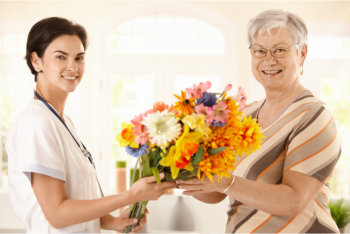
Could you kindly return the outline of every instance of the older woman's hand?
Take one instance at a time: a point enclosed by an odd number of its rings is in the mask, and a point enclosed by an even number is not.
[[[186,181],[182,180],[178,180],[176,181],[177,185],[178,188],[186,190],[182,193],[185,195],[190,195],[194,196],[199,195],[205,193],[218,192],[222,193],[230,184],[232,180],[232,178],[225,178],[219,179],[217,175],[213,176],[213,182],[208,179],[207,177],[203,180],[196,178],[195,177]]]

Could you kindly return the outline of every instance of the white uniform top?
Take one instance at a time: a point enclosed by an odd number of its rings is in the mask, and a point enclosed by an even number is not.
[[[16,215],[25,226],[27,232],[38,233],[68,233],[81,232],[85,233],[100,232],[100,219],[74,225],[59,229],[55,229],[48,221],[44,215],[33,191],[31,185],[31,172],[43,174],[64,181],[64,184],[68,199],[86,200],[98,198],[97,187],[94,168],[78,146],[60,120],[39,100],[32,100],[22,112],[16,120],[9,134],[6,147],[9,158],[8,167],[8,172],[9,188],[11,204]],[[75,131],[72,121],[66,116],[64,116],[64,121],[78,142],[81,143]]]

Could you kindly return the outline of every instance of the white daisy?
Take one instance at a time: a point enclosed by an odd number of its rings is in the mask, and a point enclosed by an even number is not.
[[[151,143],[156,145],[164,149],[168,146],[169,143],[179,137],[181,130],[181,126],[178,122],[176,118],[170,114],[166,109],[165,111],[148,114],[142,122],[142,124],[146,126],[149,137]]]

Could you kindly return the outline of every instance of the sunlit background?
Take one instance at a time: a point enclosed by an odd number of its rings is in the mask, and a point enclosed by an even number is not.
[[[115,186],[114,166],[116,160],[128,160],[128,167],[133,167],[134,161],[125,154],[114,138],[120,130],[122,122],[128,120],[150,108],[153,102],[161,100],[170,104],[176,100],[172,95],[197,82],[212,81],[212,90],[221,90],[230,82],[236,88],[243,86],[247,92],[249,102],[265,97],[263,90],[252,77],[246,32],[248,20],[263,10],[277,8],[294,12],[305,20],[309,30],[309,40],[308,55],[304,68],[303,83],[326,103],[335,116],[342,141],[342,154],[331,183],[333,194],[338,197],[350,198],[350,144],[346,143],[350,140],[350,1],[161,1],[152,1],[0,1],[0,187],[3,194],[7,192],[7,155],[4,147],[8,131],[17,113],[33,96],[34,79],[24,61],[26,37],[32,25],[43,17],[56,16],[65,17],[81,24],[87,29],[89,36],[89,44],[86,60],[86,72],[83,81],[77,91],[71,95],[67,103],[66,114],[72,118],[83,142],[94,156],[102,186],[109,194],[113,193]],[[202,230],[196,227],[195,231]]]

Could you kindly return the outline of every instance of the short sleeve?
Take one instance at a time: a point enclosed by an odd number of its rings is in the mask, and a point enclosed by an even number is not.
[[[320,103],[316,103],[306,112],[299,123],[290,135],[285,160],[284,169],[300,172],[316,178],[324,183],[328,181],[339,158],[341,152],[340,141],[334,119],[331,113]]]
[[[39,173],[64,181],[66,180],[65,167],[64,158],[59,136],[57,129],[53,120],[44,115],[34,114],[24,119],[21,125],[20,141],[19,143],[18,156],[22,162],[22,170],[30,180],[31,178],[31,173]]]

